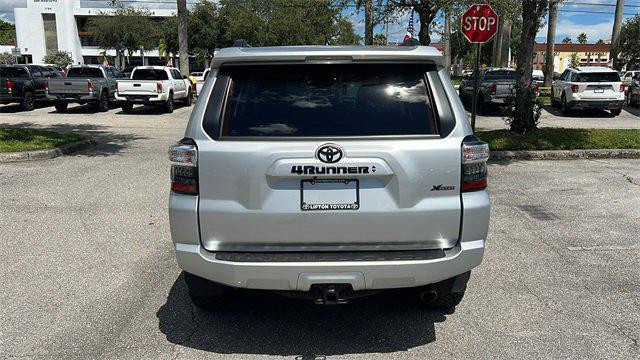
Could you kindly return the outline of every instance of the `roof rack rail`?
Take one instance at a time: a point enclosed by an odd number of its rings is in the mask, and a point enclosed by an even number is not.
[[[232,47],[251,47],[247,40],[243,39],[238,39],[233,43]]]

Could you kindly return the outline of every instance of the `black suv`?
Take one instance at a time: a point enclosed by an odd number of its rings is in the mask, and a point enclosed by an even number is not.
[[[36,65],[10,65],[6,66],[0,66],[0,104],[20,103],[22,110],[29,111],[34,109],[36,100],[47,100],[47,95],[48,79],[52,77],[57,77],[50,70],[42,66]]]

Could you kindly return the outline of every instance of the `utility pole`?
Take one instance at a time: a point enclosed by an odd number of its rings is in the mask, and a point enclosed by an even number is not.
[[[545,64],[544,69],[544,80],[543,87],[550,87],[553,81],[555,50],[554,51],[555,44],[558,4],[559,0],[550,0],[549,9],[549,16],[548,29],[546,49]]]
[[[450,17],[448,13],[445,13],[445,23],[444,46],[444,67],[448,74],[451,70],[451,43],[450,45],[451,32]]]
[[[188,41],[188,22],[187,13],[186,0],[177,0],[178,22],[179,53],[180,66],[180,70],[183,75],[189,75],[189,64]]]
[[[611,48],[610,55],[610,59],[612,59],[614,69],[619,70],[618,51],[619,53],[620,37],[624,6],[624,0],[617,0],[614,24],[612,34]]]
[[[373,0],[365,0],[365,45],[373,45],[373,39],[374,17],[374,7]]]

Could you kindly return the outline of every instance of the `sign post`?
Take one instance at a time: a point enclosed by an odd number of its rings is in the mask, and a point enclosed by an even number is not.
[[[471,126],[475,132],[475,125],[476,121],[479,68],[481,44],[486,42],[492,38],[497,31],[499,17],[492,8],[487,4],[472,4],[469,8],[461,17],[462,32],[469,42],[476,44],[475,53],[474,86],[472,101],[472,111]]]

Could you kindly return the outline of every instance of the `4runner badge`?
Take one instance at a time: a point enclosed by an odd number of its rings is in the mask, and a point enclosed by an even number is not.
[[[432,189],[429,191],[445,191],[454,190],[455,188],[455,186],[445,185],[441,184],[439,185],[433,185]]]

